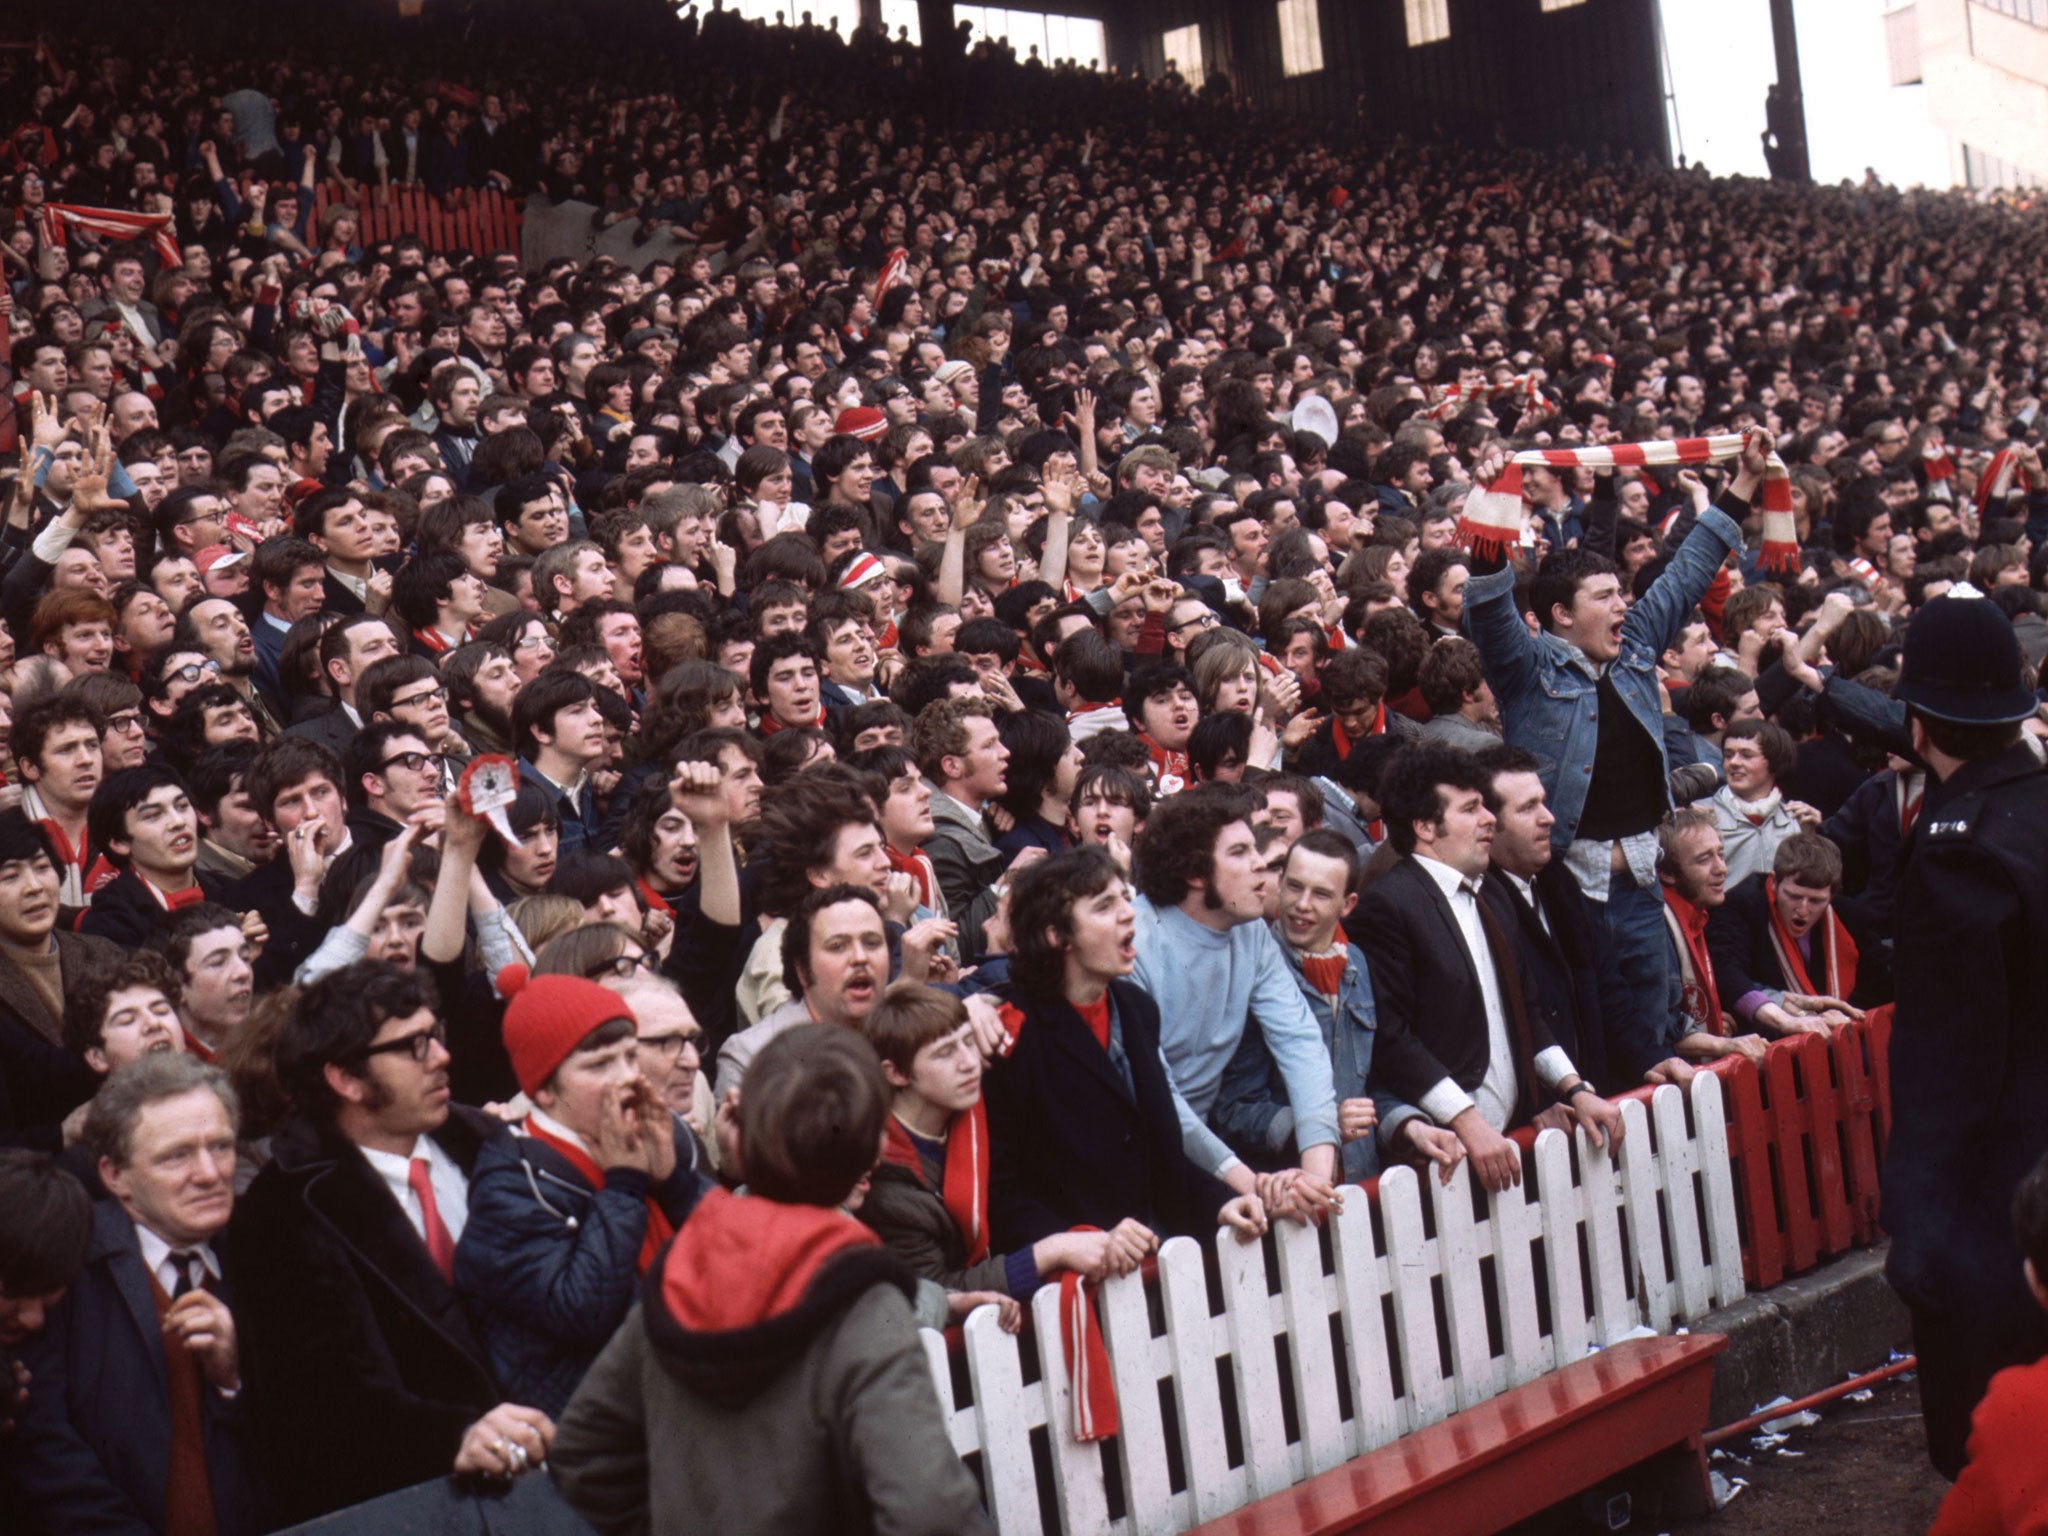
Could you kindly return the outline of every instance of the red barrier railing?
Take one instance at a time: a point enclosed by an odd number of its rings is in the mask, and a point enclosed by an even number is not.
[[[465,189],[445,202],[420,186],[394,186],[383,192],[366,186],[356,198],[343,198],[324,183],[315,195],[316,216],[339,202],[355,210],[360,227],[358,243],[367,246],[409,235],[421,239],[431,250],[485,255],[496,250],[519,251],[523,215],[519,201],[494,188]]]

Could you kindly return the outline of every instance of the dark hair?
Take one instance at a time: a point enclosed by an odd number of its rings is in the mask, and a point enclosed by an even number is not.
[[[467,561],[459,554],[446,550],[420,553],[401,567],[393,579],[391,603],[402,619],[416,630],[434,625],[440,606],[451,601],[453,584],[469,574]]]
[[[240,929],[243,915],[222,904],[209,900],[184,906],[161,917],[149,939],[149,947],[163,957],[181,978],[185,973],[193,942],[202,935],[226,928]]]
[[[521,757],[536,759],[541,748],[535,732],[543,730],[555,735],[556,718],[561,711],[596,701],[598,686],[579,673],[550,666],[521,688],[514,701],[513,720],[513,744]]]
[[[434,1007],[434,996],[428,980],[378,961],[362,960],[334,970],[305,986],[277,1041],[276,1069],[279,1081],[300,1113],[329,1120],[341,1101],[325,1077],[324,1068],[331,1064],[360,1077],[366,1062],[365,1052],[386,1022]]]
[[[1204,715],[1190,733],[1186,747],[1190,768],[1200,781],[1212,781],[1227,758],[1235,757],[1240,767],[1248,766],[1254,726],[1250,715],[1234,712]]]
[[[147,763],[115,772],[97,787],[89,802],[87,824],[89,841],[103,852],[110,862],[123,869],[129,868],[129,854],[115,852],[112,845],[116,840],[129,841],[125,815],[142,805],[158,788],[169,787],[185,792],[183,780],[167,766]]]
[[[344,788],[345,775],[340,759],[323,743],[308,737],[286,735],[268,745],[249,771],[245,782],[252,806],[265,820],[274,822],[275,803],[279,794],[315,776],[323,776],[339,791]]]
[[[55,867],[59,861],[48,832],[41,821],[28,817],[19,807],[0,812],[0,866],[17,862],[28,862],[40,858]]]
[[[1039,998],[1057,999],[1063,992],[1067,946],[1073,932],[1072,909],[1077,902],[1102,893],[1123,877],[1104,849],[1091,846],[1073,849],[1033,863],[1012,876],[1010,917],[1012,937],[1011,976],[1021,990]],[[1188,790],[1167,804],[1201,794],[1200,790]]]
[[[891,1096],[874,1047],[857,1031],[807,1023],[783,1031],[765,1045],[749,1066],[739,1116],[748,1187],[755,1196],[784,1203],[836,1207],[873,1167]]]
[[[208,749],[198,756],[185,779],[195,810],[204,818],[217,819],[221,802],[234,791],[236,781],[241,780],[245,789],[249,771],[262,752],[254,742],[235,741]]]
[[[393,697],[398,689],[412,683],[429,679],[439,680],[439,674],[431,661],[417,654],[404,653],[380,659],[366,668],[356,682],[358,712],[367,719],[390,711]]]
[[[1289,852],[1289,859],[1297,850],[1340,861],[1346,871],[1344,889],[1347,894],[1357,890],[1363,863],[1357,848],[1348,837],[1331,829],[1313,828],[1303,833],[1295,842]]]
[[[1200,785],[1164,799],[1156,805],[1139,834],[1134,852],[1141,892],[1157,908],[1176,906],[1187,896],[1195,881],[1207,881],[1213,873],[1214,846],[1223,830],[1236,821],[1248,821],[1253,806],[1250,795],[1232,785]],[[1020,931],[1013,907],[1013,933]]]
[[[1791,735],[1781,726],[1771,721],[1759,719],[1744,719],[1728,725],[1723,736],[1723,749],[1725,754],[1727,743],[1748,739],[1754,739],[1762,753],[1774,781],[1781,781],[1797,768],[1798,747]]]
[[[1464,704],[1468,695],[1478,690],[1486,682],[1480,652],[1473,643],[1460,637],[1448,637],[1437,641],[1423,657],[1418,673],[1418,683],[1425,703],[1434,716],[1455,714]]]
[[[2037,1284],[2048,1285],[2048,1156],[2043,1156],[2019,1183],[2013,1199],[2011,1215],[2022,1256],[2032,1264]],[[0,1283],[13,1290],[12,1280],[0,1271]],[[15,1209],[6,1199],[0,1199],[0,1207]]]
[[[62,1028],[64,1045],[78,1055],[103,1045],[108,1000],[113,993],[144,985],[157,989],[174,1008],[182,1001],[182,981],[163,954],[146,949],[126,951],[110,962],[95,964],[67,984]]]
[[[1398,854],[1411,855],[1417,844],[1415,822],[1440,823],[1445,809],[1441,791],[1445,788],[1488,794],[1491,781],[1472,754],[1445,743],[1426,741],[1405,745],[1391,757],[1383,773],[1378,796],[1388,837]]]
[[[48,1154],[24,1149],[0,1148],[0,1206],[9,1218],[0,1225],[0,1291],[13,1298],[42,1297],[69,1286],[82,1269],[91,1238],[94,1219],[93,1202],[83,1186]]]
[[[1020,823],[1039,814],[1043,793],[1056,779],[1060,764],[1072,746],[1072,736],[1064,721],[1043,711],[1027,709],[1002,716],[997,723],[1000,740],[1009,753],[1002,804]]]
[[[849,902],[863,903],[873,910],[886,929],[886,922],[879,900],[871,890],[844,884],[836,884],[810,891],[788,915],[782,946],[782,981],[792,996],[802,997],[807,989],[804,973],[808,970],[812,928],[818,915],[832,907]]]
[[[1389,675],[1387,661],[1374,650],[1353,646],[1339,651],[1322,672],[1323,696],[1331,708],[1344,708],[1367,701],[1378,703],[1386,697]]]
[[[1553,609],[1557,606],[1572,607],[1581,584],[1595,576],[1619,574],[1613,561],[1582,548],[1556,551],[1546,556],[1536,573],[1531,599],[1540,625],[1547,633],[1554,628]]]
[[[48,738],[62,727],[78,724],[90,726],[96,740],[105,736],[106,721],[99,711],[77,698],[58,694],[30,706],[16,715],[7,739],[9,748],[17,763],[33,763],[40,769],[40,760]]]
[[[1098,707],[1117,698],[1123,686],[1124,672],[1121,654],[1099,631],[1088,628],[1077,630],[1059,642],[1051,657],[1051,669],[1056,679],[1064,679],[1083,702]]]
[[[808,657],[816,667],[822,662],[819,648],[802,632],[787,631],[759,640],[754,646],[749,665],[749,685],[756,699],[765,700],[769,676],[775,663],[794,657]]]
[[[1127,806],[1132,810],[1135,823],[1141,828],[1150,815],[1153,799],[1149,783],[1142,774],[1112,762],[1099,761],[1086,764],[1079,773],[1069,805],[1070,814],[1076,814],[1081,803],[1092,792],[1099,792],[1115,804]]]
[[[548,886],[549,893],[566,896],[586,907],[598,899],[622,890],[630,892],[637,904],[646,905],[637,890],[633,868],[622,857],[590,849],[583,849],[562,858]],[[666,793],[666,786],[649,786],[661,788]]]

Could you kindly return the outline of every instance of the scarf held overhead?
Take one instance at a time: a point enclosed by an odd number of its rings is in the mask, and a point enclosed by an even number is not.
[[[1688,466],[1739,459],[1746,435],[1733,433],[1695,438],[1614,444],[1600,447],[1531,450],[1515,454],[1497,481],[1469,496],[1458,529],[1461,541],[1474,550],[1503,556],[1520,539],[1523,525],[1522,467],[1603,468]],[[1787,470],[1774,451],[1769,458],[1762,489],[1762,557],[1766,569],[1789,572],[1797,567],[1799,553]]]

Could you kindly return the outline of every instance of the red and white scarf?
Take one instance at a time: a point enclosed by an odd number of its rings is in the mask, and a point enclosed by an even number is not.
[[[1941,438],[1932,438],[1922,448],[1922,470],[1926,485],[1926,494],[1930,499],[1953,503],[1955,499],[1953,481],[1955,472],[1953,463]]]
[[[1062,1349],[1070,1379],[1074,1438],[1082,1443],[1107,1439],[1119,1433],[1119,1411],[1105,1343],[1091,1296],[1092,1285],[1073,1270],[1061,1270],[1058,1277]],[[1003,1004],[998,1013],[1014,1041],[1020,1032],[1025,1018],[1014,1004]],[[949,1140],[947,1185],[952,1185],[950,1138]],[[1081,1232],[1100,1231],[1094,1227],[1078,1226],[1070,1230]]]
[[[1609,469],[1627,467],[1686,466],[1738,459],[1746,440],[1744,433],[1727,433],[1705,437],[1617,444],[1597,447],[1531,450],[1517,453],[1494,484],[1473,492],[1467,499],[1458,529],[1461,541],[1476,551],[1504,556],[1520,539],[1523,525],[1522,467],[1527,466]],[[1797,568],[1799,552],[1787,470],[1775,451],[1769,457],[1761,495],[1764,566],[1771,571],[1791,571]]]
[[[1437,401],[1426,412],[1427,419],[1439,421],[1455,416],[1471,399],[1497,400],[1518,398],[1527,403],[1534,403],[1542,398],[1540,385],[1532,373],[1522,373],[1504,381],[1486,380],[1469,387],[1456,382],[1447,383],[1439,387]]]
[[[71,232],[81,231],[125,241],[148,237],[157,255],[167,268],[181,267],[183,258],[172,230],[171,214],[146,214],[123,210],[46,202],[39,211],[40,239],[46,245],[66,245]]]
[[[1997,451],[1982,470],[1973,493],[1973,505],[1981,517],[1993,501],[2002,502],[2011,494],[2016,483],[2022,491],[2031,492],[2034,488],[2030,473],[2020,468],[2018,449],[2008,446]]]
[[[1724,1037],[1729,1033],[1718,998],[1711,960],[1705,940],[1706,913],[1679,895],[1668,883],[1662,886],[1666,922],[1676,950],[1683,990],[1682,1011],[1690,1031]]]
[[[1817,926],[1809,936],[1809,942],[1825,950],[1824,986],[1816,988],[1798,944],[1781,917],[1776,902],[1778,884],[1775,876],[1766,877],[1765,893],[1769,917],[1769,937],[1781,970],[1791,989],[1809,995],[1818,994],[1845,1000],[1856,984],[1858,948],[1830,903],[1824,926]]]

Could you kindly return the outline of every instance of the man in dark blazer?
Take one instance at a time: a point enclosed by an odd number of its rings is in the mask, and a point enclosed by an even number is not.
[[[1541,1010],[1530,1007],[1531,979],[1494,904],[1480,898],[1496,821],[1486,804],[1488,777],[1471,755],[1440,742],[1406,746],[1388,763],[1379,795],[1389,842],[1400,858],[1361,896],[1352,927],[1369,958],[1380,1020],[1370,1082],[1405,1099],[1461,1137],[1485,1186],[1496,1191],[1520,1180],[1519,1151],[1502,1133],[1555,1105],[1603,1145],[1622,1131],[1619,1110],[1599,1096],[1552,1034]]]
[[[340,758],[365,722],[356,708],[356,686],[365,671],[378,660],[403,653],[401,639],[391,623],[359,611],[330,627],[322,636],[319,652],[321,669],[334,693],[334,708],[288,726],[285,736],[312,738]]]
[[[77,978],[119,956],[116,947],[104,940],[58,930],[59,884],[57,860],[44,827],[17,809],[0,813],[0,1145],[26,1145],[54,1153],[62,1148],[61,1126],[65,1116],[92,1096],[98,1079],[62,1040],[63,999]]]
[[[158,1051],[116,1071],[95,1099],[85,1129],[109,1198],[97,1204],[85,1267],[21,1355],[33,1382],[8,1458],[8,1476],[45,1531],[159,1532],[163,1536],[251,1536],[266,1529],[243,1444],[240,1355],[230,1287],[216,1243],[232,1212],[237,1118],[234,1095],[223,1072],[180,1053]]]
[[[1502,742],[1477,755],[1489,783],[1488,805],[1496,821],[1482,897],[1492,902],[1530,974],[1528,1003],[1543,1019],[1550,1034],[1595,1085],[1614,1093],[1642,1083],[1689,1083],[1693,1068],[1663,1051],[1659,1037],[1644,1020],[1621,975],[1606,924],[1595,914],[1572,872],[1554,857],[1549,831],[1554,824],[1535,755]]]
[[[279,1079],[302,1112],[274,1141],[273,1161],[253,1183],[236,1218],[235,1249],[244,1256],[239,1303],[249,1362],[249,1405],[281,1520],[298,1522],[449,1472],[506,1478],[540,1465],[553,1432],[551,1422],[533,1410],[504,1403],[452,1281],[454,1246],[466,1224],[468,1180],[484,1141],[506,1132],[487,1116],[448,1104],[445,1035],[427,982],[376,962],[356,962],[310,985],[282,1033],[277,1052]]]
[[[1112,1232],[1123,1272],[1166,1235],[1204,1235],[1221,1222],[1248,1238],[1266,1229],[1265,1211],[1255,1195],[1241,1195],[1193,1164],[1183,1150],[1180,1105],[1160,1050],[1158,1009],[1148,992],[1127,979],[1135,963],[1135,916],[1120,876],[1100,848],[1085,848],[1050,857],[1019,873],[1012,888],[1011,983],[997,992],[1016,1045],[992,1066],[984,1083],[990,1135],[990,1213],[992,1242],[999,1251],[1023,1250],[1041,1238],[1082,1224]],[[1253,1176],[1237,1163],[1248,1189]]]

